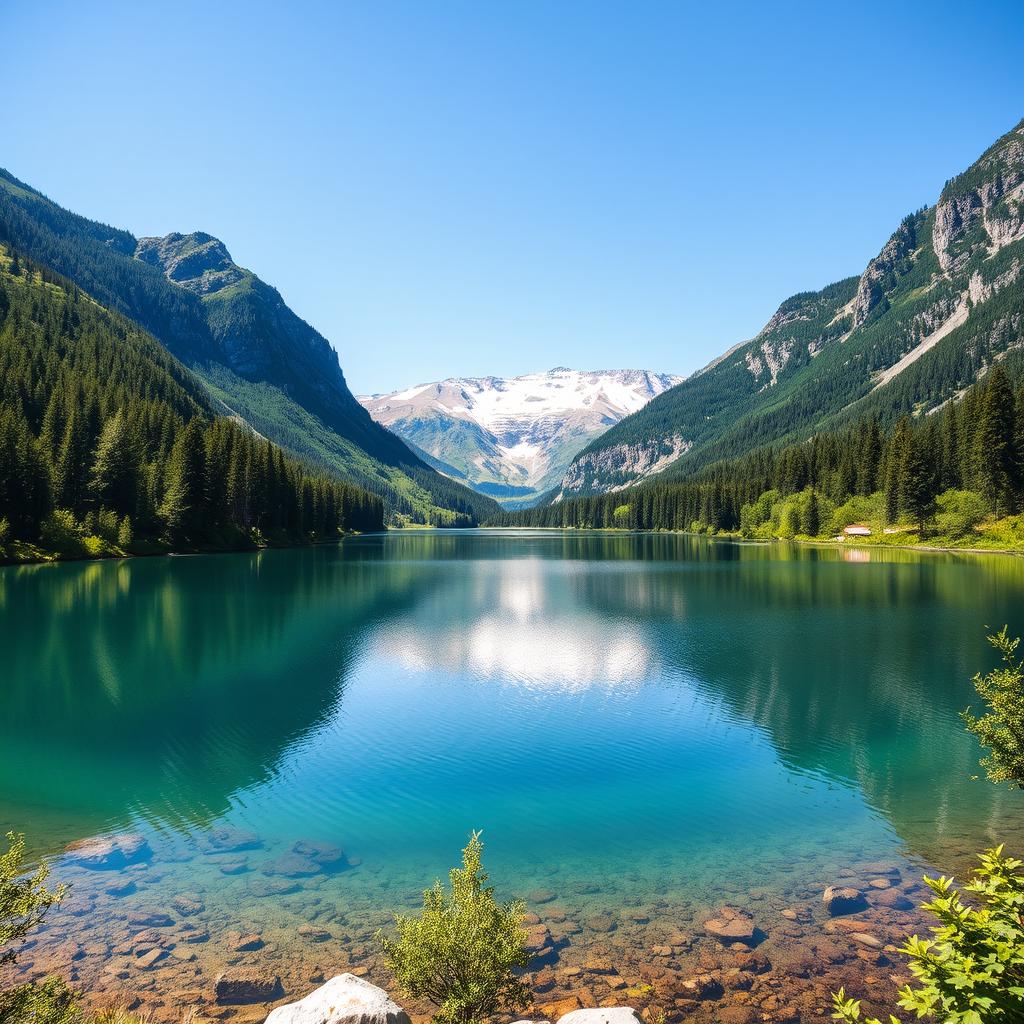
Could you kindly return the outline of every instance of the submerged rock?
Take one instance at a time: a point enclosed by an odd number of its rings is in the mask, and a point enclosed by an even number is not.
[[[247,952],[259,950],[263,947],[264,943],[260,935],[255,933],[242,934],[238,932],[229,932],[225,938],[228,948],[234,952]]]
[[[830,916],[836,916],[855,913],[865,910],[869,906],[863,892],[855,888],[846,886],[840,887],[830,886],[824,890],[823,899],[825,908]]]
[[[249,891],[255,896],[260,898],[281,896],[293,894],[301,890],[301,886],[297,881],[274,878],[254,879],[249,886]]]
[[[345,853],[340,847],[327,843],[305,840],[300,840],[294,844],[292,849],[293,853],[318,865],[323,869],[329,871],[334,871],[347,866]]]
[[[193,894],[180,894],[171,900],[171,905],[177,912],[183,916],[190,916],[201,912],[205,909],[204,905],[197,895]]]
[[[105,892],[109,895],[118,898],[133,894],[138,890],[135,881],[131,878],[124,880],[120,880],[112,883],[105,888]]]
[[[169,927],[174,923],[171,915],[161,908],[144,908],[129,914],[128,923],[130,927],[147,929]]]
[[[746,945],[754,945],[761,938],[759,930],[750,916],[739,911],[726,907],[722,907],[715,916],[704,922],[704,929],[707,934],[725,945],[730,945],[734,943],[742,943]]]
[[[263,844],[259,836],[252,832],[232,827],[224,826],[212,830],[200,839],[200,846],[205,852],[218,853],[238,852],[259,849]]]
[[[280,857],[264,868],[264,875],[279,875],[289,878],[309,877],[319,873],[324,869],[318,862],[309,857],[296,853],[289,853]]]
[[[221,1004],[241,1004],[274,1001],[284,995],[280,976],[267,972],[233,969],[219,974],[214,983],[214,999]]]
[[[392,1000],[384,990],[350,973],[346,973],[333,978],[299,1001],[276,1008],[266,1019],[266,1024],[411,1024],[407,1013]]]
[[[717,1000],[722,998],[724,994],[724,987],[718,978],[709,974],[703,974],[682,981],[682,990],[690,998],[702,1001],[707,1000]]]
[[[115,870],[152,858],[152,852],[145,837],[139,834],[127,834],[113,837],[93,837],[71,843],[66,849],[69,861],[73,864],[93,870]]]

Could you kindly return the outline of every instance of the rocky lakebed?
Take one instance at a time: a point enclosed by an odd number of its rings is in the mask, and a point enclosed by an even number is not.
[[[54,864],[53,878],[70,884],[69,894],[24,948],[13,981],[59,972],[84,993],[88,1006],[125,1005],[163,1021],[177,1021],[189,1009],[204,1018],[262,1021],[274,1007],[294,1003],[339,974],[393,991],[394,984],[382,961],[375,932],[390,927],[393,912],[417,907],[423,882],[389,878],[384,864],[365,864],[335,844],[307,839],[266,843],[257,834],[225,826],[191,838],[187,847],[132,833],[74,842]],[[628,1007],[650,1024],[681,1019],[741,1024],[794,1022],[828,1017],[830,992],[842,985],[879,1009],[892,1004],[897,988],[908,980],[898,946],[906,935],[928,927],[918,907],[927,892],[920,865],[898,857],[833,866],[797,858],[787,878],[773,877],[719,901],[665,885],[661,894],[640,878],[619,877],[601,885],[577,879],[557,864],[538,866],[527,900],[526,929],[534,960],[525,978],[535,998],[530,1017],[555,1023],[576,1011]],[[413,1022],[429,1020],[430,1005],[402,1001]],[[568,1024],[600,1024],[574,1016]]]

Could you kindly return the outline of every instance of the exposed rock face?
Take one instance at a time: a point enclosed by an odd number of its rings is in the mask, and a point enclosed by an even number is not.
[[[1019,126],[1008,144],[995,147],[983,156],[972,170],[950,182],[937,205],[932,239],[934,251],[942,269],[948,275],[954,274],[966,264],[976,250],[982,248],[991,256],[1007,245],[1024,237],[1024,127]]]
[[[693,444],[680,436],[676,435],[665,439],[638,444],[620,445],[582,454],[568,469],[563,479],[560,493],[555,500],[560,500],[564,496],[621,490],[661,471],[688,451]],[[622,483],[609,484],[609,477],[617,474],[623,476]]]
[[[830,886],[824,890],[823,899],[826,910],[830,916],[836,916],[855,913],[865,910],[868,906],[867,900],[861,891],[852,887],[838,887]]]
[[[753,339],[739,344],[590,443],[564,474],[561,497],[583,497],[639,483],[650,473],[641,454],[664,439],[685,438],[690,445],[672,473],[678,479],[723,457],[741,456],[767,443],[813,436],[828,417],[845,413],[873,389],[881,389],[896,379],[906,383],[905,391],[892,387],[875,398],[873,408],[894,415],[913,407],[916,415],[929,413],[964,394],[964,365],[977,378],[1008,350],[1021,345],[1017,293],[1024,280],[1024,125],[1022,121],[997,141],[967,170],[947,183],[935,205],[907,215],[858,277],[788,297]]]
[[[391,1000],[385,991],[359,977],[346,973],[333,978],[299,1001],[276,1008],[266,1019],[266,1024],[410,1024],[410,1019],[404,1010]]]
[[[768,379],[763,386],[774,386],[788,363],[795,347],[795,339],[790,338],[780,341],[774,341],[767,339],[761,342],[759,352],[748,351],[745,357],[747,367],[751,374],[760,382],[762,376],[767,369]]]
[[[203,232],[187,234],[172,233],[163,237],[143,237],[138,240],[135,255],[137,259],[162,269],[167,278],[195,293],[204,295],[218,291],[244,278],[244,271],[235,264],[223,242]]]
[[[853,310],[853,326],[858,327],[865,323],[873,311],[885,298],[886,293],[894,286],[897,275],[904,272],[909,258],[917,247],[917,235],[918,217],[912,216],[905,219],[877,256],[869,262],[859,282]]]

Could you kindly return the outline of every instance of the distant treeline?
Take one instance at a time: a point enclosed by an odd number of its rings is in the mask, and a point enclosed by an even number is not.
[[[236,548],[257,542],[290,543],[330,539],[343,530],[378,530],[384,526],[381,498],[307,467],[232,419],[216,414],[202,385],[152,338],[120,315],[107,311],[70,282],[0,246],[0,549],[18,541],[64,555],[176,549]]]
[[[693,530],[741,532],[748,536],[828,535],[860,520],[917,530],[922,536],[934,532],[963,536],[988,519],[1015,515],[1024,507],[1024,387],[1015,391],[1008,374],[998,363],[959,400],[928,416],[901,419],[886,433],[872,417],[845,429],[818,434],[807,442],[758,449],[740,458],[717,463],[686,480],[646,484],[603,495],[565,500],[534,508],[502,513],[490,525],[554,527]]]

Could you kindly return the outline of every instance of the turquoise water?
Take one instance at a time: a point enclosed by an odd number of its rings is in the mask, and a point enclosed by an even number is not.
[[[162,907],[183,890],[199,897],[212,941],[198,954],[201,977],[223,960],[219,931],[248,925],[274,938],[282,969],[300,972],[310,955],[288,938],[303,921],[334,922],[335,955],[356,962],[373,929],[453,863],[471,828],[483,829],[491,876],[503,893],[551,896],[570,921],[641,907],[652,931],[755,890],[778,907],[807,896],[851,865],[884,859],[916,874],[922,865],[961,866],[971,850],[1020,832],[1024,801],[975,778],[979,751],[957,716],[972,697],[970,676],[993,663],[984,625],[1024,629],[1024,563],[1019,560],[733,544],[689,537],[472,531],[357,538],[336,548],[0,569],[4,685],[0,691],[0,825],[27,833],[34,853],[56,856],[55,872],[75,885],[41,949],[58,958],[57,939],[116,944],[132,908]],[[143,832],[153,860],[122,872],[139,883],[128,896],[109,896],[112,872],[88,870],[58,858],[74,839]],[[271,899],[257,893],[273,862],[301,838],[338,844],[354,863],[348,870],[301,880],[299,891]],[[259,836],[239,874],[224,875],[220,857],[202,852],[210,830],[227,824]],[[584,924],[570,943],[598,940]]]

